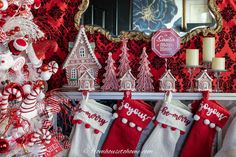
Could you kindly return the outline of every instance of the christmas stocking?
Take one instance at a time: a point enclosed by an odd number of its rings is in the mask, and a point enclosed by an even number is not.
[[[160,110],[156,119],[156,123],[157,125],[147,140],[144,145],[141,153],[141,157],[156,157],[162,155],[160,156],[167,157],[172,157],[174,156],[175,148],[177,142],[180,136],[180,135],[184,134],[187,128],[190,124],[192,120],[192,114],[189,110],[187,106],[179,101],[171,101],[171,94],[170,94],[167,99],[162,106]]]
[[[95,157],[96,153],[96,149],[98,145],[99,141],[101,137],[105,132],[110,121],[112,117],[112,109],[109,107],[99,103],[93,100],[83,100],[80,102],[80,106],[73,119],[72,123],[75,124],[73,130],[71,137],[72,138],[70,151],[68,156],[71,157]]]
[[[202,100],[199,105],[198,110],[194,116],[195,121],[185,143],[181,153],[179,157],[211,157],[212,149],[212,145],[216,132],[217,131],[221,130],[221,129],[226,123],[229,118],[230,114],[231,113],[224,108],[217,102],[208,100],[208,94],[204,94],[204,96]]]
[[[152,119],[154,115],[154,112],[152,107],[142,101],[135,100],[131,100],[129,97],[125,97],[117,106],[117,111],[113,115],[114,118],[116,118],[113,123],[111,127],[108,135],[102,147],[101,157],[117,157],[115,156],[124,157],[134,157],[137,152],[135,151],[139,140],[143,130],[149,123]]]

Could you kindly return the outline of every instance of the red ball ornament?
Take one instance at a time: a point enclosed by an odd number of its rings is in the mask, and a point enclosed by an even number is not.
[[[1,9],[4,5],[2,1],[0,1],[0,7]]]
[[[23,4],[23,7],[22,5],[20,9],[18,10],[23,11],[25,10],[25,6]]]
[[[41,68],[42,71],[47,71],[48,69],[48,65],[42,65]]]
[[[8,141],[4,139],[0,139],[0,153],[5,153],[9,152],[9,145]]]
[[[17,25],[14,29],[15,32],[19,32],[20,31],[20,27],[18,26]]]
[[[16,34],[15,33],[15,31],[14,30],[10,30],[9,34],[10,33],[12,35]]]
[[[5,12],[3,13],[2,14],[2,15],[4,18],[8,16],[8,14],[9,13]]]
[[[4,27],[3,26],[6,22],[6,20],[2,19],[0,19],[0,27]]]
[[[36,87],[42,87],[44,85],[44,81],[42,80],[38,80],[36,83]]]
[[[10,32],[6,32],[7,37],[8,36],[11,36]]]
[[[23,37],[28,38],[29,38],[29,35],[26,35]]]

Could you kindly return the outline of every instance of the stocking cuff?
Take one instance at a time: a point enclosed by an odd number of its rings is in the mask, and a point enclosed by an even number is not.
[[[219,104],[219,103],[215,101],[211,101],[207,100],[208,101],[202,101],[200,104],[199,109],[195,115],[194,118],[196,120],[202,119],[205,125],[209,125],[210,128],[214,128],[216,127],[223,128],[230,116],[230,112]]]
[[[118,117],[118,116],[123,119],[124,122],[131,122],[131,124],[129,125],[133,126],[133,122],[136,126],[142,127],[140,128],[145,128],[152,119],[154,115],[154,113],[153,108],[152,108],[147,104],[143,102],[129,99],[127,100],[123,100],[119,105],[118,103],[117,113],[113,115],[114,118]]]
[[[158,115],[156,119],[159,123],[165,124],[171,127],[176,128],[182,131],[186,131],[187,128],[190,124],[192,120],[192,113],[189,111],[184,109],[177,106],[166,103],[161,107],[161,108]]]
[[[104,133],[111,119],[112,115],[111,111],[113,110],[109,107],[99,103],[93,100],[89,100],[85,101],[83,99],[80,103],[80,106],[73,119],[73,121],[82,121],[87,124],[96,129],[99,128],[99,132],[100,130],[103,134]],[[88,125],[87,126],[88,128]]]

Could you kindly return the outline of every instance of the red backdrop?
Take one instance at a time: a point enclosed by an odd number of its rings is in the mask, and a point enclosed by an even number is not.
[[[77,11],[77,7],[81,4],[81,0],[42,0],[42,7],[38,10],[34,10],[35,19],[36,23],[47,33],[47,37],[56,41],[59,46],[59,50],[56,52],[47,52],[45,61],[54,60],[58,62],[61,67],[68,53],[68,41],[74,41],[78,32],[74,26],[74,16]],[[215,35],[216,39],[216,56],[221,57],[222,56],[226,58],[226,68],[228,71],[223,74],[221,88],[223,88],[225,92],[236,92],[236,15],[236,5],[235,0],[215,0],[219,8],[223,18],[223,28],[221,32]],[[150,42],[138,41],[129,41],[128,46],[130,50],[130,54],[131,66],[133,74],[137,76],[139,64],[139,57],[142,51],[143,46],[147,47],[147,51],[151,65],[150,67],[155,79],[154,84],[157,92],[159,88],[158,78],[163,74],[164,68],[164,59],[160,58],[151,51]],[[181,50],[173,57],[168,60],[168,66],[172,71],[173,75],[177,78],[177,85],[176,87],[178,91],[185,91],[189,86],[189,75],[186,69],[180,66],[185,64],[185,52],[186,48],[198,48],[202,52],[202,36],[200,35],[193,38],[187,43],[181,46]],[[105,67],[105,62],[110,51],[112,52],[114,58],[118,63],[121,43],[113,43],[105,38],[104,36],[98,33],[94,34],[88,34],[89,40],[97,42],[96,43],[95,53],[103,67]],[[52,77],[52,78],[49,82],[49,88],[51,89],[60,87],[66,83],[65,72],[60,69],[58,73]],[[102,76],[105,71],[102,68],[99,72],[98,84],[99,82],[102,86]],[[214,78],[214,88],[216,82]]]

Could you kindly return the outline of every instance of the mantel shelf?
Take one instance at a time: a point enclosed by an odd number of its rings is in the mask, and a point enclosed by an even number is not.
[[[90,92],[89,95],[90,98],[98,100],[120,100],[123,98],[124,94],[124,92]],[[133,99],[150,100],[163,100],[165,95],[165,93],[163,92],[132,92],[132,97]],[[202,98],[202,93],[184,93],[176,92],[178,93],[173,93],[173,99],[184,100],[198,100]],[[211,100],[236,100],[236,93],[210,93],[209,98]],[[70,99],[79,100],[82,98],[82,92],[70,91],[60,91],[59,93],[66,97]]]

